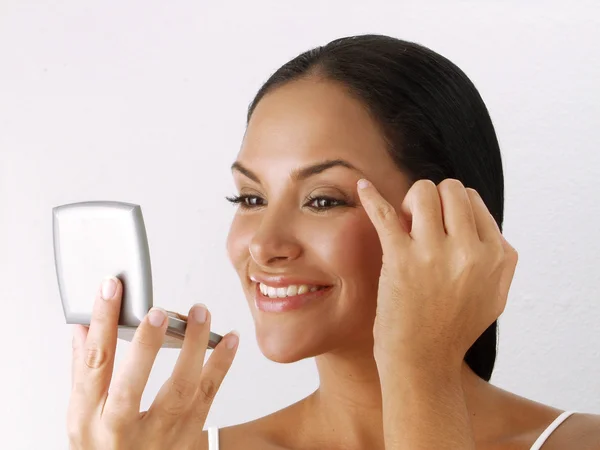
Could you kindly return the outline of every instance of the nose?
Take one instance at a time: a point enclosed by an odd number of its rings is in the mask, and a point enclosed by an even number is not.
[[[260,224],[249,244],[249,253],[256,264],[265,267],[272,267],[283,264],[298,259],[302,253],[302,246],[294,235],[290,219],[288,218],[274,217],[274,215],[265,214],[262,219]]]

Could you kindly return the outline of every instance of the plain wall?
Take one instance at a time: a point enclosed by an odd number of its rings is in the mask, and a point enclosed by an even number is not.
[[[519,394],[563,409],[600,413],[600,302],[598,297],[600,240],[600,140],[597,135],[600,116],[600,2],[501,1],[391,1],[215,2],[187,1],[2,1],[0,7],[0,299],[3,308],[0,419],[2,449],[66,449],[65,417],[70,391],[71,327],[64,324],[53,260],[50,210],[57,205],[86,200],[115,200],[141,204],[150,244],[156,304],[185,314],[195,301],[209,304],[215,331],[240,330],[242,342],[236,360],[217,397],[206,425],[225,426],[259,417],[298,400],[319,385],[312,359],[285,366],[266,361],[256,345],[252,321],[236,275],[226,258],[225,239],[234,209],[223,198],[235,192],[228,166],[236,156],[244,131],[247,106],[265,79],[282,64],[303,51],[342,36],[377,32],[422,43],[457,63],[475,83],[489,108],[503,150],[506,185],[505,236],[521,254],[505,314],[500,319],[499,355],[492,383]],[[145,392],[142,408],[146,409],[172,370],[178,350],[161,350]],[[129,343],[118,343],[117,364],[125,356]]]

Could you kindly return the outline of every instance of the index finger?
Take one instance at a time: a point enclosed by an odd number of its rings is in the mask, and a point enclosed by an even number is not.
[[[412,239],[393,206],[382,197],[373,184],[365,179],[360,179],[357,183],[359,198],[366,212],[374,226],[380,239],[384,256],[389,254],[398,245],[408,245]]]
[[[97,405],[107,392],[110,384],[115,357],[122,290],[122,285],[116,277],[107,277],[103,283],[109,280],[115,282],[116,286],[113,292],[104,291],[102,285],[98,290],[93,308],[92,317],[79,361],[75,376],[79,377],[86,397],[85,401]]]

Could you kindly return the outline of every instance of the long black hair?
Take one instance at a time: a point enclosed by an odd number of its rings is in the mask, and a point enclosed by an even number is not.
[[[476,88],[463,71],[446,58],[421,45],[382,35],[368,34],[340,38],[301,54],[279,68],[262,86],[248,108],[247,119],[248,124],[256,106],[263,96],[277,87],[297,79],[315,77],[338,82],[363,103],[382,131],[388,150],[398,167],[413,182],[419,179],[428,179],[437,184],[447,178],[454,178],[479,192],[501,230],[503,221],[504,185],[501,155],[495,131],[486,107]],[[497,352],[497,320],[475,342],[465,355],[465,361],[478,376],[487,381],[491,378]]]

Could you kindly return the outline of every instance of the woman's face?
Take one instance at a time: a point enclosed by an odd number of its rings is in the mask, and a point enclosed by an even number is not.
[[[257,341],[262,352],[273,361],[290,362],[332,351],[363,345],[372,347],[372,331],[382,251],[376,231],[359,202],[355,183],[362,177],[369,179],[398,210],[409,187],[406,178],[396,167],[386,150],[382,136],[360,102],[352,98],[336,83],[301,79],[276,89],[259,101],[248,126],[233,172],[238,193],[243,199],[232,223],[227,241],[228,255],[240,277],[255,324]]]

